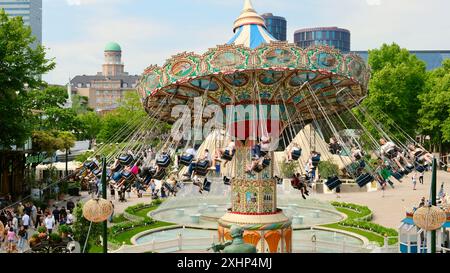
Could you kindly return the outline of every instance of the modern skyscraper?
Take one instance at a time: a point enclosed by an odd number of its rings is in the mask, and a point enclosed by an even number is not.
[[[450,50],[411,50],[410,53],[417,56],[417,58],[425,62],[427,66],[427,70],[432,70],[441,67],[444,60],[446,59],[450,59]],[[369,55],[368,51],[353,51],[353,53],[360,55],[364,60],[368,61]]]
[[[345,29],[334,27],[320,27],[316,28],[310,28],[297,30],[294,34],[294,41],[299,47],[306,48],[313,45],[327,45],[334,48],[338,49],[343,52],[349,52],[351,48],[351,36],[350,31]]]
[[[113,110],[118,107],[120,102],[123,98],[126,91],[134,90],[140,77],[136,75],[130,75],[124,71],[124,64],[122,61],[122,50],[119,44],[111,42],[106,45],[104,52],[104,63],[102,66],[102,72],[98,72],[97,75],[79,75],[73,78],[70,83],[72,92],[79,95],[89,97],[89,106],[99,112],[101,112]]]
[[[25,25],[31,26],[32,32],[37,39],[35,44],[42,44],[42,0],[0,0],[0,9],[4,9],[7,14],[11,17],[22,17]]]
[[[280,41],[286,41],[287,39],[287,21],[284,17],[276,16],[275,16],[271,13],[266,13],[261,15],[264,18],[267,29],[272,35],[275,38]]]

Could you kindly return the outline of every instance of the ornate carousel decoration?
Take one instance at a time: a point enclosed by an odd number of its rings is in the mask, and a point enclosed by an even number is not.
[[[251,148],[255,141],[254,135],[272,138],[278,138],[285,129],[296,124],[306,124],[312,121],[315,115],[322,115],[318,109],[311,109],[309,105],[325,104],[324,111],[329,114],[341,113],[353,107],[366,96],[370,72],[363,59],[355,54],[343,54],[338,50],[325,46],[315,46],[304,49],[290,43],[277,41],[267,31],[264,20],[254,9],[250,1],[246,0],[243,11],[233,26],[234,35],[228,43],[210,49],[202,55],[191,53],[182,53],[172,57],[162,66],[149,66],[142,75],[138,89],[144,102],[144,107],[149,114],[169,123],[175,123],[178,117],[172,117],[172,109],[178,105],[188,105],[194,113],[193,100],[202,97],[205,106],[216,105],[222,109],[227,125],[231,124],[228,134],[236,141],[236,152],[232,161],[233,174],[231,186],[232,190],[232,206],[229,211],[219,222],[219,236],[222,243],[232,239],[230,228],[236,224],[244,229],[244,241],[255,246],[260,253],[292,252],[292,227],[290,219],[277,207],[277,182],[274,178],[273,160],[267,160],[263,169],[255,174],[250,174],[244,169],[252,161]],[[258,113],[262,107],[267,107],[270,112],[279,107],[280,115],[269,118],[259,113],[249,117],[244,114],[226,111],[228,107],[244,106],[255,105]],[[252,131],[252,121],[259,125]],[[202,118],[204,124],[211,121],[207,118]],[[268,159],[274,151],[270,151],[267,155]]]

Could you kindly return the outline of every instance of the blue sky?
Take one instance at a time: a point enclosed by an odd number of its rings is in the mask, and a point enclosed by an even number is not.
[[[233,36],[232,27],[234,20],[239,16],[244,0],[164,0],[160,1],[148,0],[43,0],[43,43],[49,50],[49,56],[54,57],[57,63],[57,68],[43,78],[51,84],[66,84],[70,76],[85,74],[94,74],[101,70],[104,46],[110,41],[116,41],[122,46],[125,69],[132,74],[141,74],[146,67],[152,64],[163,65],[166,59],[175,54],[185,51],[204,53],[208,48],[225,43]],[[383,43],[396,42],[407,49],[450,49],[449,20],[450,1],[444,0],[253,0],[254,7],[260,13],[270,12],[285,17],[288,21],[288,40],[292,42],[294,31],[299,28],[319,26],[336,26],[349,29],[352,33],[352,50],[365,50],[379,47]]]

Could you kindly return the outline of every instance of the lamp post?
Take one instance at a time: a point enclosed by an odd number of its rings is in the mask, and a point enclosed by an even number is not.
[[[432,206],[436,206],[437,204],[436,198],[437,192],[437,161],[435,157],[433,157],[432,177],[431,190],[431,204]],[[434,231],[431,231],[431,253],[436,253],[436,230],[432,230]]]
[[[106,181],[107,169],[106,171],[107,166],[106,162],[106,158],[103,158],[102,167],[102,177],[101,181],[102,185],[102,198],[106,200],[107,200],[107,192]],[[109,220],[105,220],[103,223],[103,253],[106,254],[108,253],[107,238],[107,221]]]

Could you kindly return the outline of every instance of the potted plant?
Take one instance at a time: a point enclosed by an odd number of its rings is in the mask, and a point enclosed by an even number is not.
[[[39,238],[42,240],[47,238],[47,229],[43,226],[42,226],[37,229]]]
[[[69,225],[61,225],[58,229],[62,239],[64,239],[68,237],[68,235],[72,234],[73,231],[72,231],[71,227],[67,226]]]
[[[60,236],[56,233],[52,233],[51,235],[50,233],[49,240],[51,244],[57,244],[62,242],[62,240],[61,236]]]
[[[33,248],[41,242],[40,237],[39,239],[39,234],[35,233],[37,234],[33,234],[29,241],[30,248]]]

